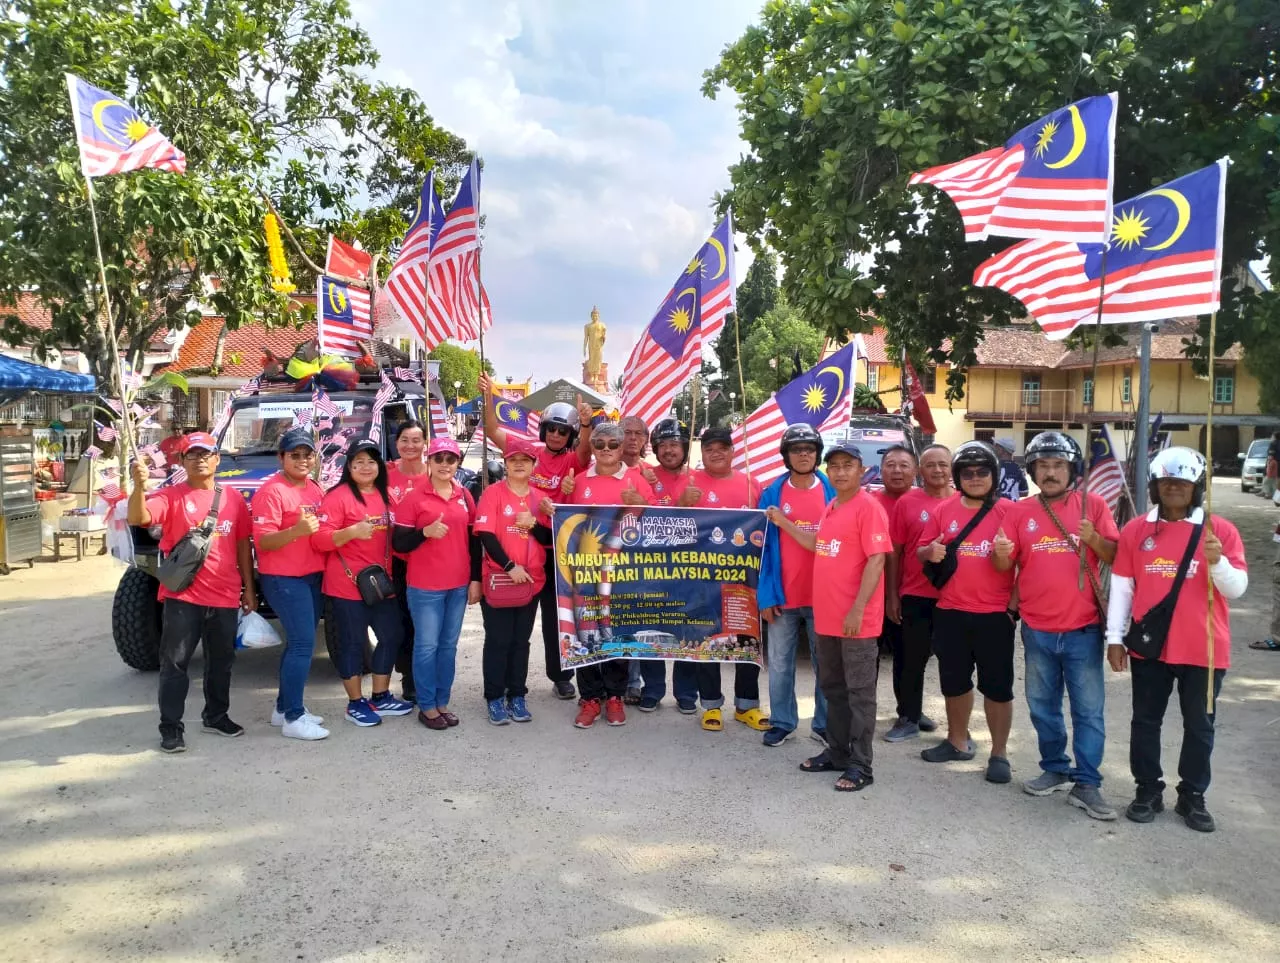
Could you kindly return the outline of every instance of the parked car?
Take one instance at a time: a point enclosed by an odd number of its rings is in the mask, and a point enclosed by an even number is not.
[[[1254,440],[1250,445],[1247,452],[1238,454],[1241,471],[1241,492],[1249,492],[1261,486],[1265,473],[1267,458],[1267,453],[1270,442],[1268,438]]]

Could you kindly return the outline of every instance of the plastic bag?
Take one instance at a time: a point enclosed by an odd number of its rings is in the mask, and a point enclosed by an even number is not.
[[[282,644],[282,640],[273,626],[262,616],[255,612],[248,612],[240,611],[236,641],[236,647],[253,649],[274,647]]]

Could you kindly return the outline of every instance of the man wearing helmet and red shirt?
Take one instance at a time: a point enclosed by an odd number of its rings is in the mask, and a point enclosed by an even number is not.
[[[1023,783],[1025,793],[1044,797],[1058,790],[1069,790],[1068,802],[1098,820],[1114,820],[1117,814],[1101,794],[1101,765],[1105,739],[1100,563],[1112,563],[1119,534],[1107,503],[1098,495],[1079,492],[1074,486],[1083,470],[1083,453],[1075,440],[1060,431],[1046,431],[1035,436],[1025,449],[1026,470],[1039,489],[1039,495],[1014,502],[993,542],[996,569],[1007,572],[1017,566],[1017,582],[1025,658],[1025,689],[1030,715],[1038,737],[1041,774]],[[1062,709],[1064,689],[1070,704],[1075,766],[1067,754],[1067,732]],[[1084,551],[1089,571],[1082,589],[1079,585],[1080,553]]]
[[[585,469],[591,462],[592,409],[578,396],[576,407],[563,402],[552,403],[543,411],[539,427],[540,446],[530,484],[539,499],[560,500],[560,483],[573,471]],[[553,570],[548,569],[540,598],[540,607],[546,674],[559,698],[570,701],[576,695],[572,682],[573,672],[561,669],[557,625],[558,619]],[[507,431],[501,427],[493,404],[484,405],[485,432],[489,440],[502,452],[506,451]],[[493,390],[488,374],[481,372],[478,383],[482,395],[487,397]],[[553,553],[548,553],[548,565],[552,564]],[[551,518],[545,518],[544,523],[550,526]]]
[[[1134,822],[1149,823],[1163,810],[1163,774],[1160,761],[1162,721],[1176,683],[1183,724],[1176,811],[1191,829],[1210,833],[1216,827],[1203,799],[1209,785],[1216,713],[1207,710],[1209,668],[1207,634],[1209,577],[1213,579],[1214,704],[1230,661],[1230,600],[1240,598],[1249,586],[1244,548],[1236,526],[1217,515],[1207,518],[1202,508],[1207,466],[1202,454],[1183,446],[1162,450],[1152,461],[1148,472],[1150,500],[1155,507],[1145,516],[1130,521],[1121,532],[1113,567],[1106,629],[1107,657],[1113,671],[1132,670],[1132,714],[1129,763],[1138,789],[1125,815]],[[1142,643],[1132,633],[1149,637],[1159,656],[1145,659],[1125,647]],[[1177,575],[1191,545],[1195,546],[1180,584]]]
[[[934,613],[934,651],[938,658],[940,682],[947,708],[948,738],[920,754],[927,763],[969,760],[976,754],[968,726],[973,707],[973,674],[976,665],[979,690],[985,695],[984,709],[993,745],[986,771],[987,782],[1008,783],[1012,773],[1006,753],[1012,718],[1015,608],[1013,573],[996,570],[992,550],[993,542],[1012,503],[999,497],[997,483],[999,460],[991,445],[973,440],[958,447],[952,459],[952,475],[959,494],[941,504],[920,539],[917,555],[921,562],[954,569],[939,589],[939,598]]]

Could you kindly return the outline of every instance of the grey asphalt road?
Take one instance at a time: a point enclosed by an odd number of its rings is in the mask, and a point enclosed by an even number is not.
[[[817,747],[806,739],[764,749],[759,734],[729,720],[723,734],[706,733],[668,702],[653,716],[632,711],[625,728],[572,729],[573,706],[553,700],[535,655],[531,726],[489,727],[481,712],[479,612],[467,615],[454,700],[463,725],[446,733],[429,732],[407,716],[366,731],[341,722],[342,693],[322,649],[313,664],[307,704],[332,720],[333,737],[316,745],[285,741],[267,722],[274,696],[276,652],[243,652],[235,669],[232,714],[249,732],[231,741],[189,730],[190,752],[171,758],[157,752],[155,677],[122,666],[110,641],[111,593],[120,569],[108,559],[44,564],[0,580],[0,677],[6,681],[0,724],[0,958],[18,961],[196,960],[311,961],[416,960],[912,960],[1032,959],[1257,960],[1280,958],[1276,882],[1280,877],[1280,655],[1247,650],[1269,619],[1274,508],[1225,479],[1216,486],[1217,506],[1245,532],[1252,569],[1251,590],[1233,609],[1233,666],[1222,692],[1210,806],[1220,825],[1215,835],[1194,834],[1169,812],[1150,826],[1093,822],[1058,797],[1032,799],[1016,783],[1038,771],[1035,739],[1019,692],[1011,748],[1015,784],[997,787],[982,781],[982,760],[937,768],[918,760],[923,743],[876,744],[876,785],[860,795],[836,794],[828,776],[801,775],[796,765]],[[1110,676],[1105,791],[1118,803],[1128,802],[1128,678]],[[1166,770],[1174,770],[1180,728],[1175,708],[1164,735]],[[881,732],[889,726],[892,701],[886,662],[879,695]],[[927,712],[943,717],[931,667]],[[198,683],[187,716],[199,722]],[[980,717],[974,735],[987,748]]]

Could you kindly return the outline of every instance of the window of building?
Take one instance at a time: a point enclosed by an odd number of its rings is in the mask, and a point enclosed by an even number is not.
[[[1214,403],[1228,405],[1234,403],[1234,371],[1219,371],[1215,372],[1213,392]]]
[[[1130,371],[1126,370],[1122,378],[1121,384],[1120,399],[1123,405],[1132,403],[1132,376]]]
[[[1024,374],[1022,380],[1022,405],[1027,406],[1039,406],[1041,398],[1041,378],[1039,374]]]
[[[936,394],[936,376],[937,372],[936,365],[928,365],[920,375],[923,389],[926,394],[931,395]]]
[[[1092,378],[1084,378],[1082,388],[1082,403],[1087,406],[1093,404],[1094,400],[1094,383]]]
[[[874,393],[879,391],[879,366],[875,365],[868,365],[867,384],[869,390]]]

